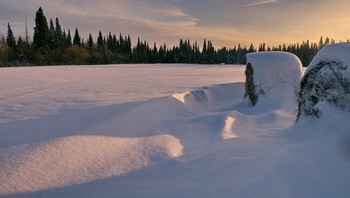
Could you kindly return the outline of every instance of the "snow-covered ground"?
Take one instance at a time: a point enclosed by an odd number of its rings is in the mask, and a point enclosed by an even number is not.
[[[0,123],[14,120],[32,118],[42,115],[50,115],[59,113],[71,109],[85,109],[93,107],[102,106],[140,101],[157,97],[167,96],[176,93],[207,85],[221,84],[225,83],[240,82],[243,80],[242,73],[244,66],[238,66],[234,67],[230,66],[182,65],[156,65],[134,65],[78,66],[36,67],[8,68],[1,68],[0,77]]]
[[[339,198],[348,197],[350,193],[350,153],[349,114],[337,110],[318,119],[306,118],[295,124],[296,97],[263,97],[254,108],[244,103],[244,66],[152,65],[118,65],[114,66],[73,66],[0,69],[0,197],[152,197],[256,197],[265,198],[296,197]]]

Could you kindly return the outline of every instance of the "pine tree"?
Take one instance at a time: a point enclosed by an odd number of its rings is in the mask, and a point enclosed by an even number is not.
[[[30,48],[28,44],[23,40],[21,36],[18,39],[17,44],[17,48],[16,52],[18,57],[18,60],[23,64],[28,64],[28,63],[30,56]]]
[[[65,30],[63,30],[62,37],[61,36],[62,42],[61,46],[65,48],[67,47],[67,36]]]
[[[97,40],[97,48],[98,50],[102,50],[104,47],[104,45],[102,33],[100,30],[99,33]]]
[[[110,31],[107,37],[107,48],[112,51],[114,51],[113,42],[113,37],[111,32]]]
[[[11,29],[9,22],[8,24],[8,28],[6,41],[8,46],[13,49],[16,47],[16,41],[12,30]]]
[[[66,43],[67,47],[68,47],[72,46],[72,40],[71,36],[70,29],[68,29],[68,35],[67,33]]]
[[[202,58],[201,63],[206,63],[207,61],[207,43],[206,39],[204,39],[202,52],[202,56],[201,54]]]
[[[208,39],[207,48],[207,61],[206,63],[212,64],[216,62],[216,54],[215,49],[211,41],[209,40]]]
[[[54,50],[56,48],[55,35],[55,29],[52,19],[50,19],[48,35],[48,44],[51,50]]]
[[[89,48],[93,48],[94,46],[94,44],[93,39],[91,34],[89,34],[88,42],[88,46]]]
[[[75,34],[73,40],[73,45],[81,46],[81,36],[80,38],[79,34],[77,27],[75,30]]]
[[[319,43],[319,49],[320,49],[324,46],[323,37],[321,36]]]
[[[252,42],[251,44],[248,51],[249,53],[254,52],[256,51]]]
[[[42,53],[46,53],[48,46],[48,32],[49,32],[48,28],[48,24],[45,16],[41,7],[40,7],[36,13],[35,24],[33,40],[33,42],[32,44],[35,49],[40,49]]]
[[[129,34],[126,40],[128,40],[126,42],[126,46],[125,53],[129,55],[130,57],[132,53],[132,47],[130,35]]]
[[[62,30],[59,22],[59,20],[56,16],[55,23],[55,34],[54,32],[55,42],[56,48],[62,48],[64,44],[63,44],[64,42]]]
[[[330,38],[327,37],[325,40],[324,44],[325,46],[330,44]]]
[[[259,51],[266,51],[266,45],[267,44],[263,43],[259,45]]]

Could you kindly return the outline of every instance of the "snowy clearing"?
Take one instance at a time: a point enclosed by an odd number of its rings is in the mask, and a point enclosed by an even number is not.
[[[306,118],[295,124],[296,104],[295,97],[287,97],[277,93],[261,99],[255,107],[250,107],[244,100],[244,66],[158,65],[113,65],[107,66],[74,66],[0,69],[0,197],[50,197],[65,198],[123,197],[233,197],[248,198],[252,197],[269,198],[292,197],[342,198],[350,195],[350,153],[349,114],[337,110],[318,119]]]
[[[93,107],[141,101],[152,98],[166,96],[176,93],[207,85],[230,83],[243,81],[241,70],[245,66],[233,66],[185,65],[172,64],[168,65],[158,64],[149,65],[110,65],[88,66],[59,66],[37,67],[7,68],[1,68],[0,73],[0,122],[4,122],[22,119],[33,118],[42,115],[51,115],[66,111],[69,109],[85,109]]]

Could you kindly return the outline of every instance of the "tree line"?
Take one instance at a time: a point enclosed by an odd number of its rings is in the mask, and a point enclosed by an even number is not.
[[[0,66],[42,65],[73,65],[132,63],[184,63],[207,64],[217,64],[221,63],[230,64],[246,64],[246,54],[251,52],[262,51],[285,51],[293,53],[299,57],[304,66],[308,65],[319,50],[324,46],[336,42],[332,39],[322,37],[318,43],[307,41],[301,43],[269,47],[264,43],[260,45],[256,48],[252,43],[249,47],[240,45],[229,48],[224,47],[216,50],[211,41],[205,39],[200,47],[196,40],[193,44],[189,39],[180,39],[178,46],[169,47],[165,44],[159,46],[155,43],[151,44],[138,38],[136,45],[132,45],[130,35],[125,36],[121,34],[117,35],[110,32],[104,36],[100,30],[97,38],[94,42],[91,32],[86,40],[80,36],[78,28],[76,28],[72,36],[70,30],[66,32],[61,26],[58,18],[47,20],[42,8],[40,7],[36,13],[33,40],[30,44],[27,34],[25,40],[20,36],[16,39],[9,23],[6,38],[3,35],[0,41]]]

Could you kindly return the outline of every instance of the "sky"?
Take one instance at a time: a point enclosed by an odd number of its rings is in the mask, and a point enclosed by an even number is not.
[[[217,0],[100,0],[57,0],[53,1],[45,0],[0,0],[0,34],[6,35],[8,21],[16,37],[25,34],[25,20],[27,20],[29,35],[33,36],[34,20],[36,12],[41,5],[48,20],[58,17],[62,28],[73,31],[78,28],[80,35],[86,38],[90,32],[96,38],[100,29],[105,36],[109,32],[119,35],[120,32],[124,35],[130,34],[134,42],[139,36],[142,40],[146,40],[151,44],[155,41],[158,45],[165,43],[169,46],[178,44],[180,38],[202,43],[204,38],[211,40],[216,48],[225,46],[229,48],[240,43],[244,45],[257,44],[265,42],[269,45],[288,44],[309,40],[313,42],[318,42],[321,36],[333,38],[337,41],[346,41],[350,36],[350,13],[348,9],[350,5],[350,1],[346,0]]]

